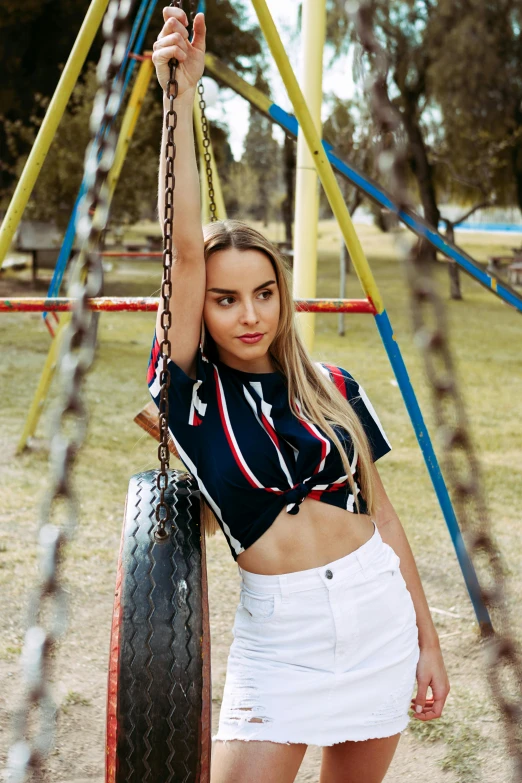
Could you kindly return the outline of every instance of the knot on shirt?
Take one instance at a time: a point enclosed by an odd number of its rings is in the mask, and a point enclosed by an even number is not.
[[[288,513],[294,515],[299,512],[299,506],[307,496],[311,490],[312,486],[302,482],[290,489],[285,491],[285,497],[288,502],[286,509]]]

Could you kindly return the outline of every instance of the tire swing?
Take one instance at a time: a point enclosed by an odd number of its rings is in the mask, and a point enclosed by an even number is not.
[[[162,361],[158,431],[160,469],[141,472],[131,478],[127,494],[117,573],[111,635],[108,681],[106,739],[106,783],[142,783],[148,780],[157,783],[208,783],[210,775],[211,741],[211,705],[210,640],[204,532],[200,526],[200,497],[196,482],[190,474],[169,468],[168,400],[170,343],[167,338],[170,321],[174,174],[176,113],[173,104],[177,94],[176,63],[173,59],[166,91],[170,104],[166,116],[167,129],[162,302],[161,324],[165,332],[160,346]],[[205,120],[202,127],[208,141],[208,128]],[[204,104],[200,85],[200,106]]]

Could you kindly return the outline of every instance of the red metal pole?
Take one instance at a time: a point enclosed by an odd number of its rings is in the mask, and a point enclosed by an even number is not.
[[[336,313],[340,312],[376,314],[376,310],[371,301],[364,299],[301,299],[295,301],[296,311],[311,312]],[[63,312],[71,310],[76,300],[63,297],[55,298],[6,298],[0,300],[0,312]],[[157,311],[159,298],[145,297],[100,297],[88,300],[89,307],[93,310],[107,312],[122,312]]]
[[[163,257],[163,251],[152,251],[148,252],[138,251],[103,251],[100,255],[104,257],[112,257],[116,258],[120,257],[123,258],[127,257],[138,258],[148,258]]]

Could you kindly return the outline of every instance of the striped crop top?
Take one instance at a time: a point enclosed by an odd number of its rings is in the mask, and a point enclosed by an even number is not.
[[[218,361],[210,362],[199,347],[196,359],[196,380],[191,378],[170,359],[168,365],[170,372],[169,401],[169,430],[182,462],[197,481],[200,491],[212,509],[224,533],[234,560],[267,530],[284,507],[291,514],[298,514],[301,501],[307,496],[356,513],[356,508],[341,458],[334,444],[313,422],[299,419],[290,410],[285,376],[280,372],[250,373],[235,369]],[[392,448],[372,404],[357,381],[344,368],[318,362],[317,366],[335,383],[359,417],[367,434],[374,462]],[[162,357],[155,334],[148,366],[148,387],[154,402],[159,406]],[[356,457],[350,437],[342,427],[336,426],[335,431],[347,451],[358,495],[360,491]],[[361,514],[367,511],[361,494],[359,500]]]

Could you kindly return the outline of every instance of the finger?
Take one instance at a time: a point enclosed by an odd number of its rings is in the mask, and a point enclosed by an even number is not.
[[[437,718],[441,716],[443,708],[445,702],[445,698],[440,698],[434,700],[433,704],[430,709],[433,717]]]
[[[429,707],[433,707],[434,698],[433,700],[430,696],[426,696],[426,700],[424,703],[424,709],[426,709]],[[411,705],[412,709],[415,709],[415,703],[416,705],[415,699],[411,699]]]
[[[166,47],[177,46],[181,49],[187,54],[188,48],[188,42],[178,33],[174,33],[154,42],[153,47],[153,51],[158,51],[161,49]]]
[[[171,17],[166,22],[156,40],[158,40],[166,36],[175,32],[180,33],[184,39],[188,39],[189,35],[187,28],[183,25],[181,21],[176,18]]]
[[[417,686],[417,692],[414,701],[414,709],[415,713],[419,714],[423,712],[426,703],[427,697],[427,691],[429,683],[419,678]]]
[[[168,6],[163,8],[163,18],[165,22],[171,17],[174,17],[178,19],[187,27],[188,25],[188,19],[186,13],[180,8]]]
[[[198,13],[194,19],[193,30],[193,36],[192,43],[193,47],[202,52],[205,52],[205,41],[206,31],[205,18],[203,13]]]
[[[152,57],[153,64],[169,62],[171,59],[175,59],[183,63],[187,58],[187,54],[180,46],[174,45],[176,46],[167,46],[160,48],[153,52]]]

